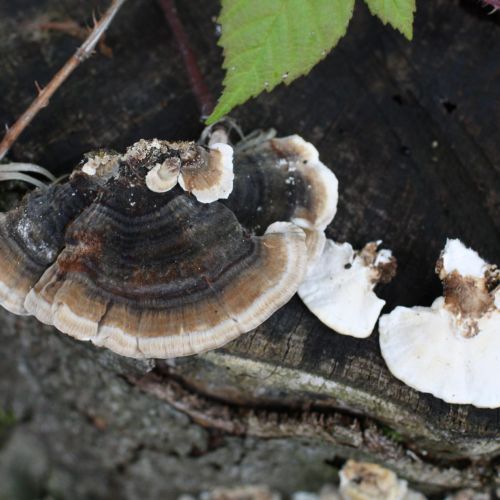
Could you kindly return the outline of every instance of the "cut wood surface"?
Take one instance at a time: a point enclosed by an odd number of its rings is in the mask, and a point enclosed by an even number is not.
[[[324,327],[296,297],[263,325],[218,351],[174,361],[136,362],[75,341],[31,319],[0,313],[0,486],[0,499],[22,473],[23,484],[42,498],[154,498],[236,483],[266,483],[285,493],[301,490],[317,491],[323,483],[336,481],[336,469],[348,456],[384,463],[424,491],[437,493],[468,486],[489,491],[500,487],[500,411],[448,404],[407,387],[390,375],[380,354],[377,331],[366,341],[339,335]],[[339,211],[326,234],[360,249],[367,241],[382,239],[398,258],[398,273],[393,282],[378,289],[388,312],[398,305],[429,305],[442,291],[433,267],[447,237],[458,237],[488,260],[500,264],[500,65],[500,13],[489,16],[475,0],[419,2],[413,43],[377,21],[359,1],[348,36],[309,76],[240,107],[233,115],[245,131],[273,127],[282,135],[297,133],[314,144],[339,179]],[[196,139],[203,128],[174,41],[154,1],[137,0],[126,3],[105,37],[113,57],[98,54],[79,67],[13,147],[8,160],[38,163],[57,175],[69,172],[86,151],[103,147],[121,150],[141,138]],[[42,86],[81,43],[65,33],[40,31],[35,25],[48,20],[91,22],[92,9],[104,10],[106,6],[96,1],[59,0],[0,2],[0,123],[12,123],[32,100],[36,81]],[[213,18],[219,11],[218,1],[179,1],[179,9],[211,88],[218,91],[223,74]],[[11,206],[21,189],[17,184],[0,185],[2,207]]]

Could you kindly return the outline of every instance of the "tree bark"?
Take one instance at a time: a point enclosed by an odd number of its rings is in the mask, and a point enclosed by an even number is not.
[[[438,494],[465,487],[491,492],[500,487],[500,411],[448,404],[407,387],[390,375],[380,355],[377,331],[366,341],[335,334],[315,319],[296,297],[263,325],[218,351],[179,360],[137,362],[74,340],[31,319],[0,312],[0,498],[75,498],[171,498],[221,485],[264,483],[286,494],[301,490],[317,491],[324,484],[336,482],[338,467],[349,457],[385,464],[425,493]],[[397,305],[428,305],[442,292],[433,267],[447,237],[459,237],[488,260],[499,263],[500,222],[498,188],[500,184],[499,102],[500,14],[489,16],[474,0],[420,2],[412,44],[371,16],[359,1],[347,38],[309,76],[244,105],[233,114],[246,131],[274,126],[282,136],[296,132],[317,146],[324,161],[340,179],[339,212],[326,234],[359,248],[369,241],[381,238],[399,260],[397,279],[379,290],[389,312]],[[114,54],[111,59],[98,54],[75,72],[14,146],[9,160],[36,162],[57,174],[69,172],[87,150],[103,147],[121,150],[140,138],[196,139],[202,129],[194,97],[190,93],[172,37],[154,1],[138,0],[126,4],[105,37]],[[25,0],[0,4],[0,121],[11,123],[33,98],[35,80],[43,85],[80,42],[58,32],[42,33],[33,26],[42,20],[89,20],[98,2],[71,0]],[[213,18],[218,12],[218,2],[185,1],[178,5],[211,88],[219,89],[223,74]],[[23,188],[11,183],[0,186],[2,207],[12,206]]]

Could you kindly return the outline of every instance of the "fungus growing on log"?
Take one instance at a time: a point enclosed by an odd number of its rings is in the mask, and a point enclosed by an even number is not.
[[[88,340],[126,356],[163,358],[193,354],[218,347],[259,325],[292,297],[303,277],[306,264],[305,233],[293,223],[273,221],[262,236],[254,236],[242,227],[230,209],[218,202],[204,205],[177,186],[162,194],[151,191],[146,184],[146,177],[153,167],[173,157],[192,159],[193,143],[171,143],[156,141],[141,141],[130,148],[125,155],[91,156],[84,165],[74,171],[67,183],[28,194],[19,208],[1,216],[0,274],[3,278],[1,299],[4,306],[19,314],[33,314],[39,319],[80,340]]]
[[[495,408],[500,406],[500,273],[496,267],[487,263],[473,250],[464,246],[460,240],[448,240],[436,266],[436,271],[443,283],[444,297],[437,298],[430,307],[398,307],[389,314],[380,317],[380,344],[383,357],[393,375],[408,385],[422,392],[428,392],[449,403],[470,404],[478,407]]]
[[[335,176],[319,159],[319,154],[315,147],[297,135],[281,138],[270,138],[264,134],[261,141],[259,137],[241,141],[235,148],[235,177],[233,194],[224,203],[232,209],[242,224],[257,234],[275,220],[285,220],[293,222],[305,231],[308,254],[308,274],[299,289],[299,294],[306,305],[321,321],[340,333],[360,337],[366,337],[371,334],[385,301],[378,298],[372,291],[378,282],[389,282],[395,274],[396,262],[388,250],[377,251],[377,243],[370,243],[360,252],[355,253],[349,244],[339,245],[327,240],[323,231],[335,216],[338,198],[338,182]]]
[[[210,150],[207,157],[200,168],[200,161],[190,161],[188,155],[182,158],[183,164],[179,178],[179,183],[184,190],[193,194],[201,203],[210,203],[219,199],[227,199],[232,191],[234,178],[233,169],[233,152],[232,147],[226,144],[217,143],[210,146]]]
[[[233,192],[224,203],[234,212],[240,222],[254,233],[261,234],[273,221],[290,221],[305,229],[323,232],[335,216],[338,199],[338,182],[333,172],[320,161],[318,152],[315,147],[297,135],[287,137],[267,139],[260,141],[244,141],[236,146],[234,161],[235,165],[235,176]]]
[[[95,196],[94,186],[81,175],[64,184],[53,185],[46,189],[37,189],[26,196],[18,207],[6,213],[0,213],[0,305],[13,313],[22,315],[29,314],[24,307],[25,297],[45,270],[55,259],[63,247],[66,226],[72,221]]]
[[[377,297],[373,290],[378,283],[388,283],[396,273],[396,261],[389,250],[377,250],[380,242],[369,242],[361,251],[355,252],[349,243],[338,244],[331,240],[327,240],[322,253],[308,269],[306,276],[298,291],[299,296],[311,312],[326,325],[339,333],[360,338],[368,337],[372,332],[385,301]]]
[[[27,196],[19,208],[3,215],[0,224],[0,265],[4,278],[0,291],[0,301],[8,309],[19,314],[32,314],[42,321],[80,340],[88,340],[126,356],[166,358],[191,354],[215,348],[256,327],[292,297],[304,277],[306,265],[310,268],[323,256],[326,238],[324,231],[335,215],[338,197],[337,177],[320,161],[316,148],[298,136],[263,140],[244,141],[237,146],[233,173],[233,148],[227,144],[210,142],[208,148],[191,142],[139,141],[122,154],[104,151],[89,154],[64,185],[54,186],[43,193],[36,191]]]
[[[146,177],[146,185],[151,191],[159,193],[167,192],[178,184],[186,191],[193,194],[197,200],[203,203],[208,203],[227,198],[233,189],[233,151],[231,146],[219,143],[211,145],[208,150],[196,144],[187,142],[172,143],[158,140],[148,141],[143,140],[130,147],[127,153],[131,158],[148,159],[151,164],[151,158],[162,159],[151,165]]]

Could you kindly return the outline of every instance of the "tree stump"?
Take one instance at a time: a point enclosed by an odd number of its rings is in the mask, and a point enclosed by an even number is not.
[[[336,482],[338,467],[349,457],[384,464],[421,491],[435,495],[466,487],[492,492],[500,487],[500,411],[448,404],[407,387],[390,375],[380,355],[377,331],[365,341],[339,335],[319,323],[296,297],[259,328],[217,351],[185,359],[138,362],[73,340],[33,320],[0,312],[0,498],[171,498],[223,485],[265,483],[287,495],[298,490],[317,491],[323,484]],[[378,293],[387,301],[386,312],[398,305],[428,305],[442,292],[433,267],[447,237],[458,237],[492,262],[500,262],[500,185],[498,125],[500,121],[500,14],[489,16],[474,0],[419,2],[413,43],[372,17],[359,1],[347,38],[307,77],[254,100],[233,113],[245,130],[274,127],[282,135],[298,133],[318,147],[323,161],[335,171],[340,183],[339,210],[327,236],[361,247],[367,241],[382,238],[400,262],[397,278]],[[97,54],[76,71],[11,150],[11,160],[37,162],[57,174],[68,173],[86,151],[102,147],[121,150],[140,138],[196,139],[203,128],[173,39],[154,0],[136,0],[125,4],[105,38],[113,57]],[[90,22],[92,10],[106,8],[96,0],[24,0],[0,4],[0,122],[11,123],[33,98],[35,80],[43,85],[80,43],[69,35],[36,27],[47,20]],[[190,0],[178,5],[210,87],[218,90],[223,77],[214,21],[220,4]],[[23,188],[12,184],[1,186],[3,208],[13,204]]]

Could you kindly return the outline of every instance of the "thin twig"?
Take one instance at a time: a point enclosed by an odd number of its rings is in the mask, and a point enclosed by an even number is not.
[[[215,102],[213,97],[203,77],[197,62],[196,56],[189,42],[189,38],[179,17],[175,4],[175,0],[157,0],[164,13],[166,19],[171,28],[184,61],[185,68],[188,74],[191,87],[197,101],[202,117],[208,116],[214,108]]]
[[[50,21],[35,25],[36,29],[47,31],[59,31],[82,41],[86,39],[91,30],[85,27],[80,26],[76,21],[72,20],[62,21],[63,22],[54,21]],[[106,57],[111,58],[112,56],[112,49],[106,45],[105,38],[106,36],[104,32],[98,43],[98,49],[100,53]]]
[[[76,68],[79,64],[91,56],[97,43],[108,27],[119,10],[126,0],[113,0],[111,5],[100,21],[96,23],[93,29],[87,38],[74,54],[56,74],[45,88],[41,90],[38,95],[28,108],[19,118],[13,126],[8,130],[0,144],[0,160],[2,160],[19,136],[34,118],[41,109],[48,105],[49,101],[52,96]]]

